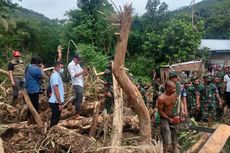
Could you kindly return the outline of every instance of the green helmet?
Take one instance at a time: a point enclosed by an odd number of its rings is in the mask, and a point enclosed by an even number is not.
[[[169,78],[172,78],[177,77],[177,73],[174,71],[170,71],[169,74]]]

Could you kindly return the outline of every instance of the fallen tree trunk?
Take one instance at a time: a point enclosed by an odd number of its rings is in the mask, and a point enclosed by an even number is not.
[[[90,129],[92,122],[92,118],[81,118],[83,119],[75,120],[77,119],[62,120],[57,124],[59,125],[67,128],[74,129],[78,128],[83,129],[85,130]],[[138,125],[139,121],[137,116],[124,116],[122,122],[123,120],[123,131],[137,131],[139,130],[139,126]],[[104,121],[104,120],[102,116],[103,115],[99,115],[98,120],[98,124],[97,129],[103,129]],[[108,125],[112,125],[112,122],[113,118],[111,115],[107,117],[108,123]],[[112,127],[110,126],[107,128],[112,129]]]
[[[189,149],[186,153],[198,153],[199,151],[202,147],[207,141],[211,135],[210,133],[204,133],[195,144],[191,147]]]
[[[6,75],[8,75],[8,72],[2,69],[0,69],[0,73]]]
[[[148,112],[148,110],[144,103],[143,99],[140,93],[137,88],[132,82],[126,73],[124,66],[125,57],[127,49],[127,46],[130,29],[132,18],[132,7],[130,6],[125,6],[124,9],[124,13],[123,11],[120,15],[121,20],[120,23],[121,23],[118,41],[116,49],[116,51],[114,59],[114,63],[113,72],[116,79],[118,83],[126,94],[128,98],[128,102],[132,107],[134,111],[138,116],[140,123],[139,121],[140,133],[140,141],[147,144],[151,144],[151,131],[150,116]]]
[[[23,96],[25,101],[27,105],[29,110],[34,118],[34,119],[40,129],[43,125],[43,124],[39,115],[32,104],[30,99],[25,89],[22,89]]]
[[[112,132],[111,136],[110,145],[111,146],[119,147],[121,144],[122,137],[123,123],[123,95],[122,90],[118,84],[116,79],[115,78],[113,74],[112,75],[113,79],[113,83],[114,99],[114,105],[113,122]],[[111,149],[110,148],[109,153],[116,153],[120,152],[119,150],[115,149]]]
[[[82,116],[89,117],[93,115],[94,114],[95,106],[96,106],[101,102],[96,101],[94,102],[86,103],[82,103],[81,108],[81,113],[80,113]],[[75,106],[71,105],[72,106],[68,106],[68,108],[63,110],[61,114],[61,120],[67,119],[75,115],[76,115]],[[103,106],[99,105],[99,112],[102,111],[102,107]]]
[[[95,112],[93,116],[92,123],[90,129],[89,136],[91,137],[95,137],[97,124],[100,111],[100,103],[96,103],[95,106]]]
[[[199,152],[200,153],[219,153],[223,147],[225,143],[229,137],[230,135],[230,126],[224,124],[220,124],[222,125],[219,125],[215,131],[210,137],[206,143]]]
[[[61,126],[55,126],[52,128],[51,135],[52,139],[53,137],[54,142],[62,147],[63,147],[70,152],[85,152],[90,149],[95,141],[94,140],[90,138],[79,134],[73,131]]]
[[[6,70],[0,69],[0,73],[6,75],[8,75],[8,72]],[[44,72],[47,71],[55,69],[53,68],[55,67],[51,67],[47,68],[44,68],[43,70]]]

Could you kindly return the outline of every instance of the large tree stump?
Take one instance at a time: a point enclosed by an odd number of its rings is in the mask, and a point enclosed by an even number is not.
[[[32,103],[25,89],[22,89],[23,96],[25,101],[27,105],[29,110],[34,118],[36,123],[37,123],[37,124],[40,129],[43,125],[43,124],[39,115],[38,112],[37,112],[32,104]]]
[[[126,73],[126,72],[124,68],[124,64],[127,47],[128,40],[132,18],[132,9],[131,5],[129,6],[125,6],[124,8],[124,12],[121,13],[120,16],[121,21],[119,22],[121,23],[118,41],[116,48],[116,51],[114,59],[114,63],[113,72],[116,79],[118,83],[123,90],[126,94],[128,98],[128,102],[132,107],[134,111],[138,116],[139,120],[140,134],[140,141],[144,143],[151,143],[151,131],[150,116],[148,112],[148,110],[144,103],[143,99],[140,93],[137,88],[132,82]]]
[[[113,79],[113,83],[114,99],[114,107],[113,120],[113,124],[111,137],[110,146],[114,146],[119,147],[121,144],[122,137],[123,123],[123,95],[122,90],[118,84],[116,79],[115,79],[114,75],[112,75]],[[114,148],[109,150],[110,153],[117,153],[120,151]]]

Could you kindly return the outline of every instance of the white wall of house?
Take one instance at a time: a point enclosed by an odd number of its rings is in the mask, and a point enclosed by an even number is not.
[[[230,66],[230,49],[229,52],[212,52],[210,56],[210,60],[211,64],[217,64],[223,66]]]

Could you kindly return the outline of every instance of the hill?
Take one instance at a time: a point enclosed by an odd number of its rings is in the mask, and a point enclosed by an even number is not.
[[[205,34],[204,38],[211,39],[230,39],[230,1],[228,0],[204,0],[196,4],[195,5],[194,7],[195,11],[195,21],[202,20],[206,21],[205,22]],[[173,12],[175,14],[177,14],[186,13],[191,15],[192,9],[191,5],[186,7],[182,8]]]

